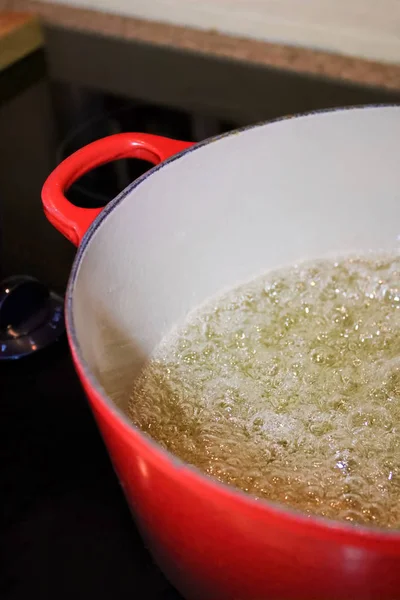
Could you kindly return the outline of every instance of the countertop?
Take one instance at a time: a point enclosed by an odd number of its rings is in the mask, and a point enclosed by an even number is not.
[[[29,54],[40,48],[43,42],[40,25],[38,19],[33,15],[28,13],[6,12],[1,11],[1,4],[0,7],[0,71],[3,70]]]
[[[112,38],[145,42],[160,46],[191,51],[206,55],[233,59],[237,61],[268,67],[295,73],[396,91],[400,90],[400,65],[383,63],[309,49],[228,36],[214,31],[202,31],[189,28],[142,20],[57,4],[37,2],[30,0],[0,0],[0,10],[25,11],[36,15],[47,24],[74,30],[93,33]]]

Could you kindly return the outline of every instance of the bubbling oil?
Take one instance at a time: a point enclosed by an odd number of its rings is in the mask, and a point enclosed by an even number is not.
[[[400,255],[391,256],[347,258],[336,262],[324,260],[268,273],[204,304],[191,313],[185,323],[163,340],[135,382],[128,410],[132,421],[174,454],[213,477],[256,496],[284,504],[307,513],[355,523],[400,528]]]

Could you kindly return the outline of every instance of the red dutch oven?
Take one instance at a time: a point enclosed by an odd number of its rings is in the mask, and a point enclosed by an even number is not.
[[[153,555],[172,583],[189,600],[392,600],[400,598],[400,532],[359,527],[308,516],[253,498],[215,481],[170,455],[131,423],[125,413],[132,380],[156,344],[188,311],[211,295],[267,270],[297,261],[345,253],[398,248],[400,229],[400,107],[369,107],[312,114],[245,129],[195,145],[150,135],[129,133],[108,137],[82,148],[59,165],[44,184],[42,197],[45,213],[53,225],[78,247],[66,297],[67,332],[74,362],[134,516]],[[103,210],[72,207],[63,194],[82,174],[104,163],[121,158],[141,158],[157,166],[129,186]]]

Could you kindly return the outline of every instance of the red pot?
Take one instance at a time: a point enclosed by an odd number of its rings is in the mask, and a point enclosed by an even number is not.
[[[174,458],[130,423],[123,410],[134,374],[162,336],[193,307],[222,288],[226,288],[270,268],[308,258],[373,249],[394,249],[400,233],[400,170],[399,165],[400,107],[379,107],[319,113],[253,127],[193,146],[187,143],[136,133],[119,134],[96,142],[76,152],[56,168],[43,187],[43,204],[48,219],[79,248],[69,283],[66,304],[67,328],[73,359],[134,516],[158,563],[181,593],[191,600],[356,600],[400,598],[400,533],[348,525],[303,515],[251,497],[216,482]],[[74,208],[64,197],[65,190],[81,175],[104,162],[129,157],[146,159],[158,166],[128,187],[102,211]]]

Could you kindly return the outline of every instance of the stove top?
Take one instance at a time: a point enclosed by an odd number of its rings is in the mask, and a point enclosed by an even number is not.
[[[153,561],[136,528],[72,364],[66,337],[64,332],[48,347],[17,360],[0,360],[0,523],[3,554],[0,572],[0,597],[4,600],[25,600],[31,596],[46,600],[68,600],[72,598],[178,600],[180,596],[167,581]],[[46,176],[59,159],[56,148],[62,148],[65,135],[51,108],[48,77],[41,69],[33,82],[30,74],[26,88],[14,90],[0,106],[0,157],[3,165],[0,174],[0,280],[20,274],[36,277],[52,291],[63,295],[75,250],[45,220],[40,201],[40,188]],[[109,195],[116,194],[121,183],[113,170],[104,170],[96,176],[89,177],[73,191],[74,201],[83,205],[99,201],[98,191],[106,189]],[[100,127],[110,122],[99,117],[97,127],[91,128],[89,137],[100,137],[105,133]],[[20,66],[12,72],[12,80],[21,80]],[[54,144],[53,133],[58,128],[59,144]],[[37,55],[25,70],[31,74]],[[0,352],[2,335],[0,317]],[[76,111],[73,119],[80,120]],[[0,77],[0,88],[5,79]],[[89,140],[75,141],[82,144]]]
[[[110,599],[141,598],[152,600],[176,600],[180,598],[154,564],[136,529],[74,370],[65,336],[49,348],[17,361],[0,361],[0,396],[1,408],[0,431],[0,469],[1,477],[3,558],[0,580],[0,597],[6,600],[20,600],[33,596],[46,600],[80,598]]]

